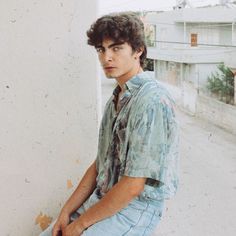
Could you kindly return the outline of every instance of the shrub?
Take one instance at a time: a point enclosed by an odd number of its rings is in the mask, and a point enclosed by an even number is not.
[[[226,103],[228,103],[233,104],[234,100],[234,75],[232,71],[222,63],[218,65],[218,71],[214,73],[212,73],[209,77],[208,75],[207,84],[207,89],[213,94],[220,100]]]

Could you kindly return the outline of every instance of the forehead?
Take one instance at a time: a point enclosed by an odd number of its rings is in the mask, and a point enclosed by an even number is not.
[[[128,46],[130,45],[126,42],[122,40],[120,40],[120,41],[109,38],[104,38],[101,43],[102,44],[97,46],[99,46],[107,48],[117,45],[124,45]]]

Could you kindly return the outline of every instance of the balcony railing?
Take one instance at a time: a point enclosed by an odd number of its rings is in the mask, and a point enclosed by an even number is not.
[[[155,47],[148,47],[148,57],[154,59],[173,61],[179,62],[190,63],[216,63],[223,62],[227,59],[229,61],[236,61],[235,56],[231,53],[236,51],[236,46],[217,45],[202,43],[197,46],[193,47],[192,48],[190,44],[181,42],[161,41],[157,41]]]

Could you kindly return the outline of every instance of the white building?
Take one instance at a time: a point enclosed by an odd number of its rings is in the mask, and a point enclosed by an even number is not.
[[[154,68],[157,79],[166,81],[174,87],[179,94],[180,103],[191,112],[195,114],[196,108],[196,104],[197,94],[201,91],[205,89],[207,78],[212,72],[215,72],[219,63],[223,62],[232,68],[236,68],[236,8],[224,6],[214,6],[216,7],[193,8],[187,8],[179,9],[167,12],[146,14],[145,23],[150,26],[153,33],[150,37],[148,52],[148,58],[154,59]]]

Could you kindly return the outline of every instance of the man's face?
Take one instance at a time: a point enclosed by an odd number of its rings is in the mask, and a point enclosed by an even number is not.
[[[102,43],[103,44],[96,47],[98,54],[99,60],[104,71],[106,76],[109,78],[113,78],[125,80],[128,79],[138,72],[137,71],[140,67],[139,56],[140,56],[138,52],[133,52],[132,48],[126,41],[125,43],[121,42],[116,42],[110,39],[104,39]]]

